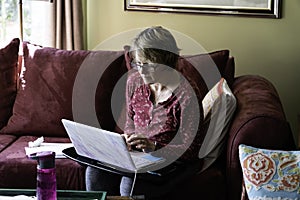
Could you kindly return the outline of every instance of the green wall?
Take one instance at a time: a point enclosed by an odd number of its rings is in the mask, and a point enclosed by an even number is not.
[[[282,6],[282,19],[257,18],[219,15],[181,14],[124,11],[124,0],[86,0],[87,16],[87,48],[92,49],[108,38],[116,34],[136,28],[141,28],[156,25],[160,25],[180,32],[194,39],[208,51],[223,49],[229,49],[236,62],[236,75],[251,74],[257,74],[266,77],[274,84],[278,91],[282,101],[288,120],[291,124],[296,140],[299,131],[298,126],[297,117],[300,113],[300,84],[296,82],[300,74],[300,25],[299,21],[300,17],[300,1],[293,0],[283,1]]]

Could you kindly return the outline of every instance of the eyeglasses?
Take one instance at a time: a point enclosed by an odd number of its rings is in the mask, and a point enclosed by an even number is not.
[[[142,70],[147,70],[149,72],[154,72],[156,68],[157,65],[154,63],[147,63],[135,62],[131,62],[131,67],[134,69],[140,71],[138,70],[144,69]]]

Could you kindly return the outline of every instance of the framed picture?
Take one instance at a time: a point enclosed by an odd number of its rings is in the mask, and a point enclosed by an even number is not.
[[[203,14],[215,14],[238,15],[244,15],[257,17],[280,18],[280,14],[281,0],[125,0],[125,10],[132,11],[145,11],[168,12],[196,13]]]

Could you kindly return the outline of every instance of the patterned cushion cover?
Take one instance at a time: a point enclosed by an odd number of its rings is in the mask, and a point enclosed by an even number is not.
[[[239,147],[239,155],[241,167],[242,167],[243,177],[247,194],[250,200],[300,200],[300,151],[291,151],[271,150],[252,147],[247,145],[241,144]]]

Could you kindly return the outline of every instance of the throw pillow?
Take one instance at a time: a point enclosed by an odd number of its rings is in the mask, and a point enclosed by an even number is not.
[[[17,91],[17,77],[18,57],[20,40],[18,38],[14,38],[5,48],[0,49],[0,129],[7,124],[7,122],[9,118],[12,114],[12,110],[15,99],[15,98]]]
[[[243,175],[243,177],[247,194],[250,200],[284,200],[300,200],[300,151],[287,151],[263,149],[241,144],[239,147],[239,157]]]
[[[215,84],[215,85],[207,94],[204,98],[202,102],[204,117],[204,121],[210,120],[209,126],[198,156],[204,159],[204,163],[202,171],[209,167],[219,156],[223,149],[227,131],[231,120],[236,108],[236,99],[229,87],[226,80],[222,77],[221,80]]]
[[[73,95],[80,100],[82,100],[82,104],[79,105],[85,114],[89,116],[90,109],[85,112],[86,98],[85,94],[91,92],[92,82],[89,80],[98,75],[100,70],[103,74],[99,76],[94,95],[91,104],[94,105],[92,112],[98,113],[97,117],[105,129],[112,130],[114,127],[114,119],[111,113],[111,103],[107,96],[111,95],[114,85],[126,70],[125,64],[123,64],[123,51],[87,51],[81,50],[71,51],[45,47],[24,42],[23,45],[25,70],[23,71],[22,82],[16,98],[12,116],[9,120],[7,125],[2,129],[2,133],[18,135],[55,136],[68,136],[61,122],[62,117],[72,120],[74,115],[73,110],[74,102]],[[74,94],[74,88],[75,80],[80,83],[81,90],[77,90],[78,93]],[[81,80],[75,79],[78,75],[79,71],[85,69],[80,73],[87,73]],[[104,63],[111,60],[114,61],[107,67]]]
[[[228,85],[231,86],[233,82],[234,76],[234,63],[229,63],[229,50],[220,50],[211,52],[193,55],[185,55],[179,58],[178,69],[184,76],[189,77],[195,77],[194,80],[197,80],[197,74],[200,72],[206,83],[209,89],[213,87],[216,82],[222,77],[223,77],[228,81]],[[195,71],[195,67],[196,69],[198,71]]]
[[[208,92],[215,84],[222,77],[228,78],[229,80],[233,79],[234,74],[228,73],[224,73],[232,70],[227,70],[228,66],[227,65],[229,57],[229,50],[219,50],[214,52],[198,54],[194,55],[184,55],[180,57],[178,62],[177,69],[185,78],[190,81],[192,87],[197,88],[196,94],[199,100],[200,105],[205,96]]]

